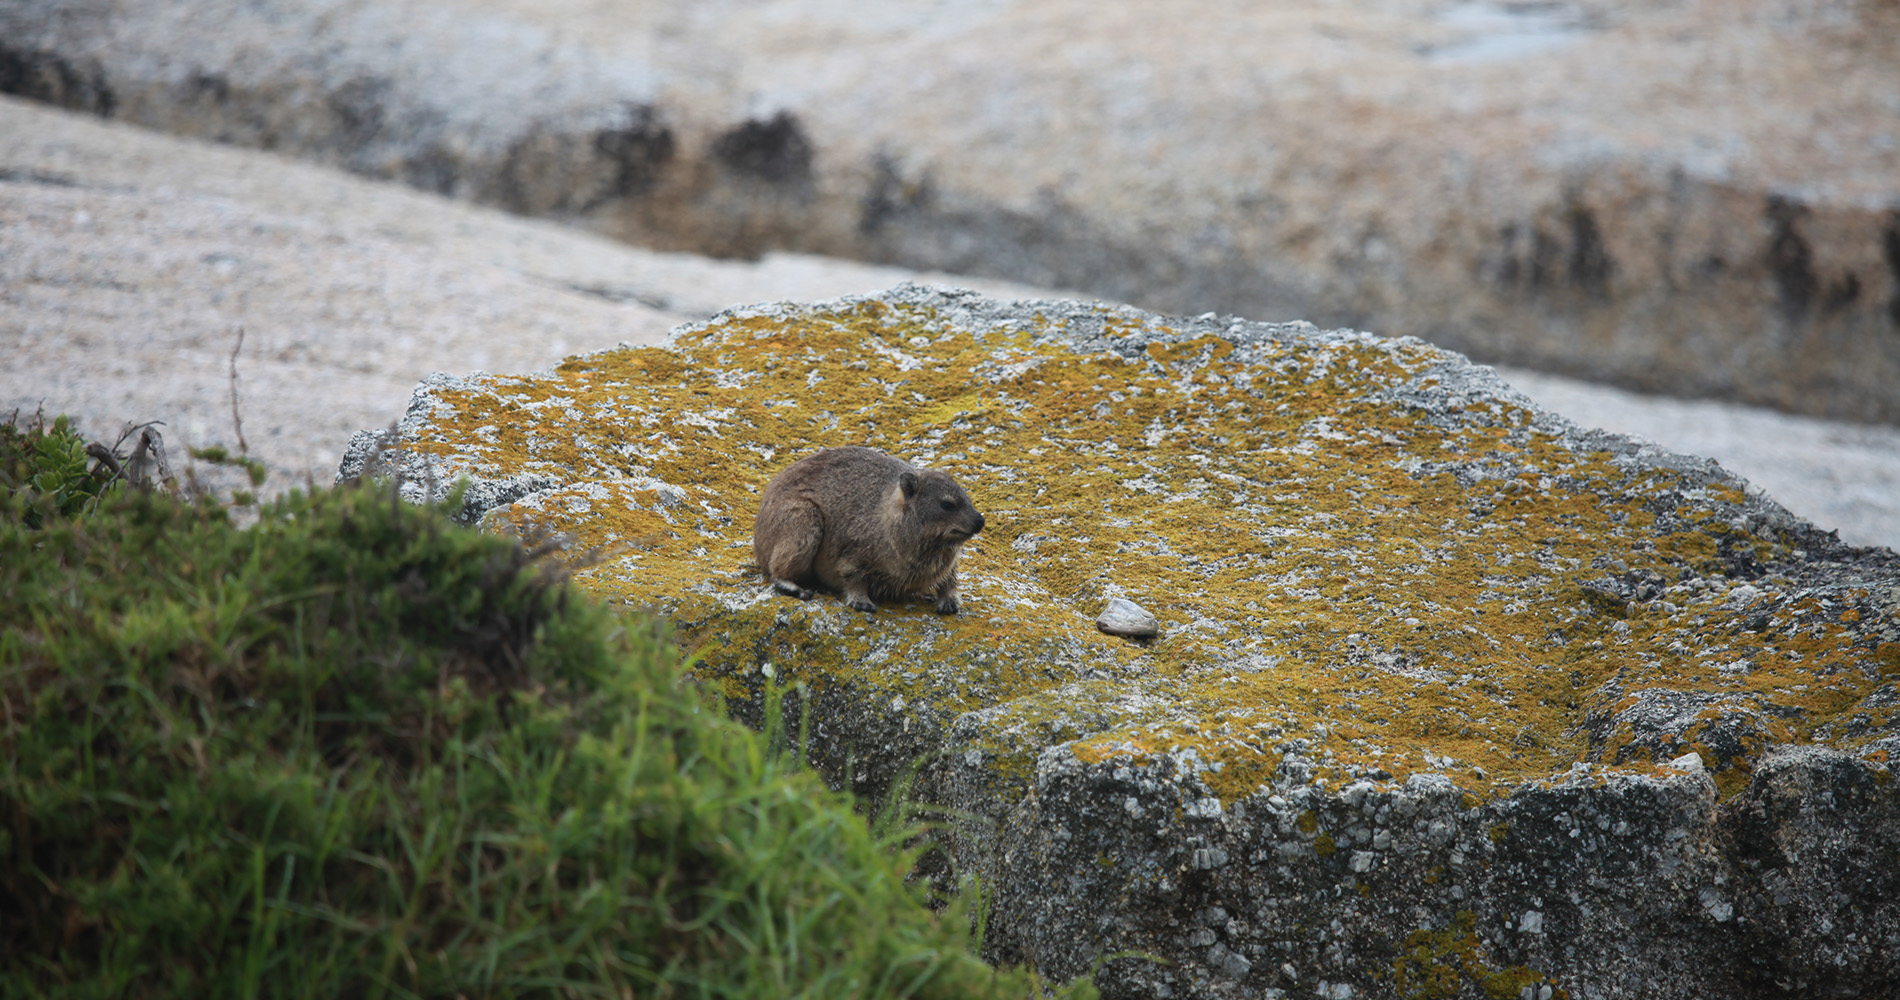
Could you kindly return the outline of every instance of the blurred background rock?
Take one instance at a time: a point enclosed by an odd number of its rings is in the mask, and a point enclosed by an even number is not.
[[[14,0],[0,8],[0,90],[93,116],[290,157],[566,225],[565,231],[228,151],[158,144],[127,129],[95,133],[8,102],[0,154],[0,332],[18,345],[5,399],[84,397],[105,416],[109,394],[180,358],[223,376],[231,329],[244,325],[254,365],[335,366],[328,400],[372,400],[386,423],[421,370],[543,365],[573,351],[656,337],[669,323],[738,301],[870,290],[922,269],[1060,289],[1170,312],[1219,312],[1420,336],[1511,370],[1520,387],[1572,417],[1716,457],[1849,541],[1900,543],[1900,3],[1884,0],[1487,3],[1404,0],[1225,2],[686,0],[633,4],[580,0]],[[285,466],[319,468],[359,416],[336,402],[299,419],[322,428]],[[1553,374],[1718,403],[1672,403],[1551,380]]]

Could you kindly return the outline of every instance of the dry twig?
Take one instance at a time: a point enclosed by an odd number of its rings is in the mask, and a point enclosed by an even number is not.
[[[240,454],[248,455],[248,448],[243,435],[240,408],[239,378],[237,360],[243,344],[245,333],[244,327],[240,325],[236,329],[236,342],[230,356],[230,371],[229,375],[231,394],[231,404],[234,426],[237,438]]]

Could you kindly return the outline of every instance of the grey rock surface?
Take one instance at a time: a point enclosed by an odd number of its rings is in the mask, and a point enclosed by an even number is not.
[[[238,443],[231,407],[232,351],[245,333],[237,360],[244,441],[271,472],[267,492],[329,482],[352,432],[400,417],[415,385],[432,371],[534,371],[579,351],[658,341],[676,324],[709,315],[733,301],[779,296],[821,297],[943,277],[784,253],[751,263],[637,249],[594,235],[262,153],[187,141],[0,95],[0,371],[0,410],[70,414],[93,434],[111,437],[125,421],[159,420],[182,473],[186,447]],[[201,466],[196,472],[227,489],[238,480]],[[1010,295],[1009,283],[962,279]]]
[[[736,712],[757,719],[766,682],[802,681],[816,763],[874,798],[920,761],[917,789],[951,816],[948,849],[992,893],[986,951],[1062,979],[1092,968],[1108,997],[1537,996],[1744,998],[1891,992],[1900,987],[1900,878],[1892,756],[1900,746],[1900,555],[1842,545],[1713,463],[1578,425],[1534,406],[1486,368],[1418,342],[1209,315],[1187,320],[1071,301],[997,302],[969,294],[903,286],[870,298],[741,308],[675,331],[665,348],[588,354],[542,376],[439,379],[420,390],[396,436],[412,481],[463,475],[494,484],[543,475],[561,483],[484,514],[498,525],[559,530],[581,547],[622,544],[624,555],[582,577],[604,601],[663,613]],[[962,564],[965,613],[949,622],[921,607],[858,616],[834,600],[776,599],[744,557],[756,488],[805,449],[858,439],[952,472],[992,517]],[[1112,581],[1133,595],[1162,594],[1185,624],[1148,646],[1099,635],[1093,623]]]
[[[1023,809],[1044,816],[1044,836],[1011,840],[998,913],[1034,912],[993,926],[1001,956],[1075,956],[1072,940],[1167,941],[1192,958],[1172,970],[1136,960],[1112,962],[1097,976],[1105,994],[1127,996],[1474,996],[1676,997],[1886,996],[1900,986],[1890,902],[1896,888],[1896,796],[1853,760],[1822,748],[1797,748],[1771,753],[1745,790],[1724,800],[1702,773],[1639,779],[1580,771],[1476,805],[1449,782],[1416,776],[1397,787],[1361,781],[1328,793],[1303,788],[1216,811],[1191,779],[1167,769],[1091,769],[1054,751],[1039,762],[1036,789]],[[1097,861],[1132,842],[1149,846],[1141,871]]]
[[[585,0],[206,0],[17,0],[0,9],[0,89],[182,133],[270,149],[531,214],[568,219],[647,245],[731,255],[789,249],[994,276],[1176,311],[1215,310],[1421,336],[1479,357],[1689,396],[1719,396],[1829,417],[1900,422],[1900,15],[1890,3],[1673,3],[1303,2],[1238,7],[1220,0],[947,4],[910,0],[868,7],[821,0],[676,0],[628,7]]]

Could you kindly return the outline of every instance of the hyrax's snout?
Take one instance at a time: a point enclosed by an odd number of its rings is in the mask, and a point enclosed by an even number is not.
[[[961,542],[979,533],[986,523],[983,515],[973,507],[967,499],[959,496],[949,496],[939,500],[942,536],[948,539]]]
[[[979,514],[974,516],[967,525],[961,524],[952,525],[945,528],[943,532],[944,536],[954,541],[964,541],[974,536],[981,531],[984,523],[983,517]]]

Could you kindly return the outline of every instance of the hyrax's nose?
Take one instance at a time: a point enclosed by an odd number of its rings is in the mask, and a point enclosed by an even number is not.
[[[983,528],[985,524],[985,518],[980,512],[976,512],[975,525],[971,533],[974,534],[980,532]]]

